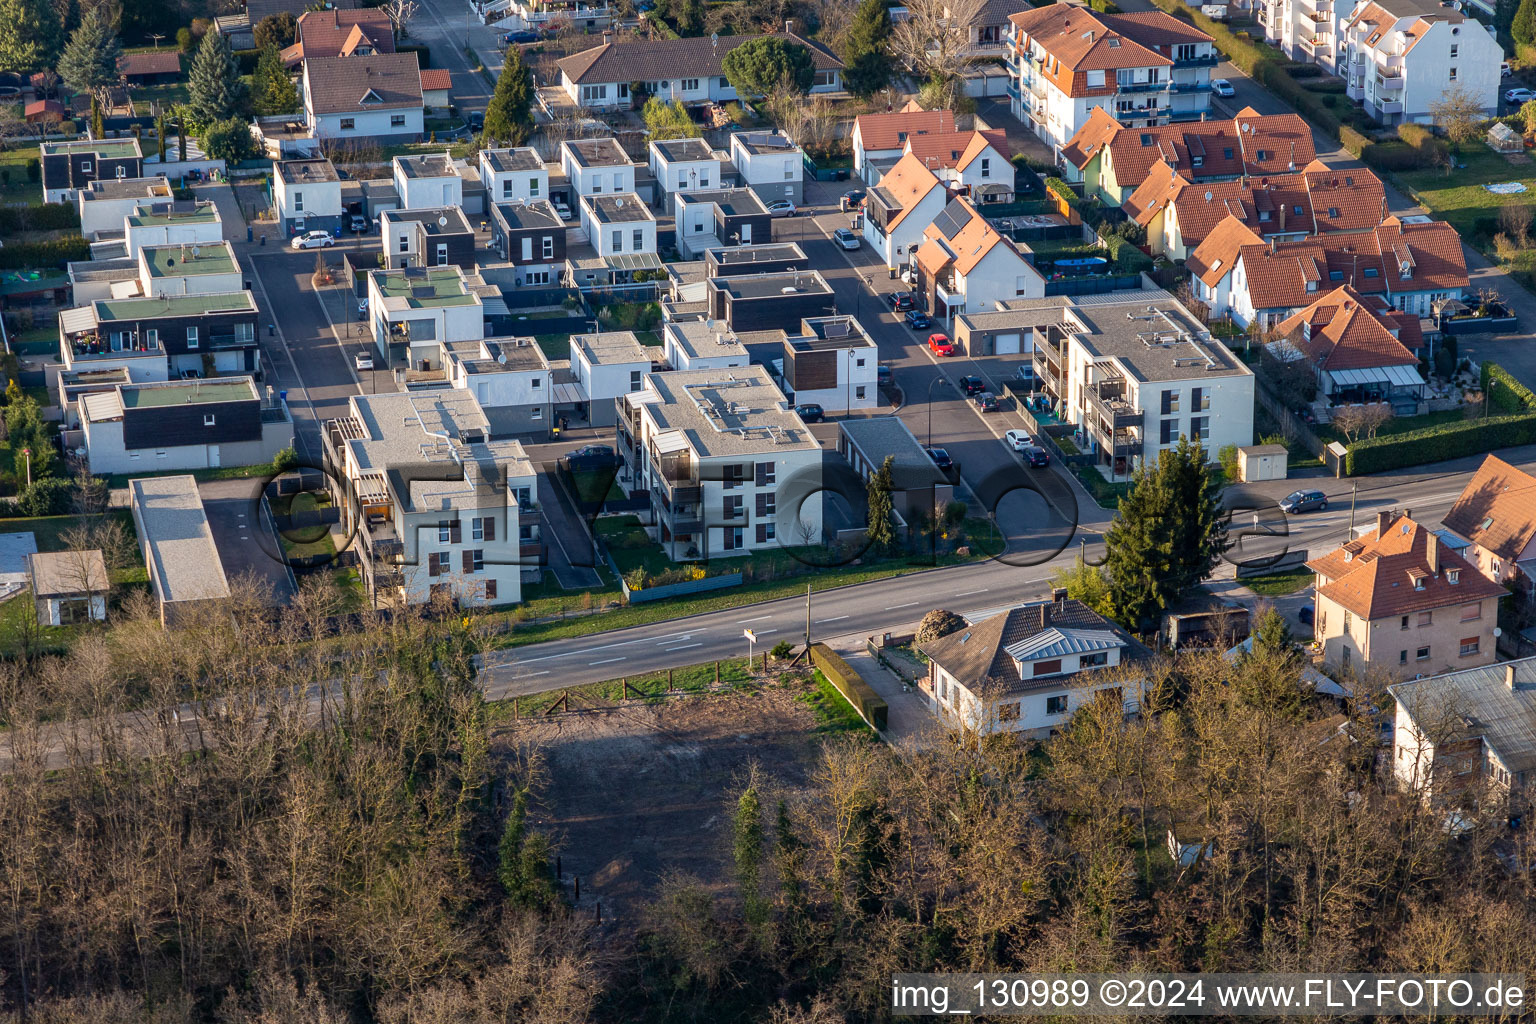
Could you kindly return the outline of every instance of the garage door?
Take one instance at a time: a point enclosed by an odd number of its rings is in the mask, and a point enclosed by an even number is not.
[[[1015,332],[1010,334],[1000,334],[995,336],[995,354],[999,355],[1014,354],[1020,354],[1020,334]]]

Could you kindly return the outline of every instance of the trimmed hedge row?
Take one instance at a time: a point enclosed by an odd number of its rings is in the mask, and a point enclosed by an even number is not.
[[[881,731],[887,728],[888,705],[869,684],[864,681],[854,669],[824,644],[816,643],[810,649],[811,662],[839,691],[870,725]]]
[[[55,267],[62,269],[67,262],[90,259],[90,243],[81,236],[75,235],[49,241],[37,242],[10,242],[0,249],[0,269],[39,269],[47,267]]]
[[[1065,201],[1071,207],[1081,209],[1082,200],[1067,182],[1058,177],[1051,176],[1045,179],[1045,186],[1048,191]]]
[[[1422,428],[1418,430],[1357,441],[1349,447],[1345,461],[1345,471],[1348,476],[1367,475],[1521,445],[1536,443],[1536,411],[1513,416],[1503,416],[1485,421],[1465,421]]]
[[[1481,385],[1486,401],[1490,402],[1493,408],[1502,414],[1516,414],[1536,411],[1536,394],[1506,371],[1503,367],[1496,363],[1486,362],[1481,365]],[[1495,385],[1490,392],[1490,384]]]
[[[12,234],[27,230],[57,230],[78,229],[80,225],[78,210],[73,204],[35,204],[24,206],[0,206],[0,234]]]

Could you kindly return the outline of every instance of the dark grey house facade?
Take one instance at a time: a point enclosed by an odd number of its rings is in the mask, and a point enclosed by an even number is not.
[[[558,284],[567,252],[565,224],[548,200],[494,204],[491,213],[491,248],[516,268],[515,274],[517,286],[546,287]]]
[[[829,315],[834,312],[836,298],[831,288],[818,272],[811,270],[747,276],[709,278],[706,282],[709,315],[716,320],[724,320],[733,332],[754,331],[781,328],[786,324],[798,324],[801,320]]]
[[[792,242],[769,243],[710,249],[704,255],[706,277],[725,277],[810,269],[809,259],[798,245]]]
[[[440,207],[425,209],[399,209],[383,211],[380,215],[381,241],[389,269],[454,265],[471,271],[475,264],[475,237],[473,229],[459,207]]]

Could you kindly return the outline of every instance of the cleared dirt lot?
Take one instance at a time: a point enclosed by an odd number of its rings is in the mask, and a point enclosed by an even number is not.
[[[537,808],[529,815],[535,826],[556,838],[570,895],[572,875],[580,877],[581,899],[577,906],[591,913],[599,900],[605,927],[634,927],[629,911],[670,871],[686,872],[723,891],[728,887],[733,795],[752,763],[777,784],[796,790],[804,784],[822,740],[814,713],[797,696],[805,690],[770,684],[764,691],[674,698],[663,703],[521,721],[495,729],[494,740],[499,750],[535,743],[549,761]]]

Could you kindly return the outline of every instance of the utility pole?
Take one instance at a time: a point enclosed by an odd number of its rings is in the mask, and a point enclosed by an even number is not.
[[[1349,530],[1345,540],[1347,542],[1354,537],[1356,508],[1358,489],[1358,481],[1352,483],[1352,491]]]
[[[811,645],[811,597],[812,591],[811,584],[807,583],[806,610],[805,643],[807,654]]]

